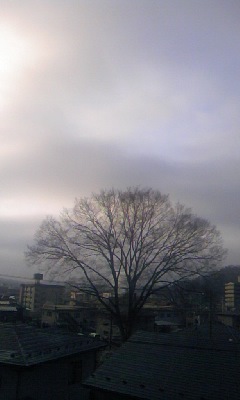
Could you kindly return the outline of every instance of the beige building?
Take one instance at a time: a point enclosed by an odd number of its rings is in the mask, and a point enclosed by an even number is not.
[[[225,304],[226,310],[233,311],[233,310],[236,311],[240,310],[240,277],[238,277],[238,282],[230,282],[226,284],[225,285]]]
[[[70,293],[70,300],[71,304],[75,305],[79,304],[83,305],[84,304],[96,303],[96,297],[88,293],[80,292],[73,290]]]

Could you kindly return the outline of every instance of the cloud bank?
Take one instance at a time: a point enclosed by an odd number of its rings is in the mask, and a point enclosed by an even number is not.
[[[229,253],[226,263],[238,264],[240,259],[239,242],[240,188],[239,130],[240,82],[239,77],[240,57],[239,26],[240,4],[235,1],[194,2],[190,0],[176,1],[133,0],[51,1],[31,2],[26,0],[1,3],[0,26],[0,175],[1,187],[0,210],[0,249],[1,271],[19,275],[34,272],[26,269],[23,253],[43,217],[47,214],[58,214],[63,207],[71,207],[75,197],[84,196],[108,187],[124,188],[131,185],[150,186],[170,195],[171,199],[188,205],[199,215],[207,218],[220,229]]]

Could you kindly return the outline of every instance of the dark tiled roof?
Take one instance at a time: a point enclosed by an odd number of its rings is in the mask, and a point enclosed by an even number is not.
[[[204,336],[204,330],[167,334],[138,332],[127,342],[86,381],[87,385],[94,388],[119,393],[138,398],[153,400],[159,399],[166,400],[238,400],[240,396],[240,349],[237,338],[227,336],[229,331],[219,329],[217,338],[216,328],[212,328],[216,335],[216,340]]]
[[[176,346],[198,348],[213,349],[235,350],[237,347],[240,351],[240,331],[224,325],[220,323],[216,323],[211,326],[207,324],[200,326],[196,329],[185,329],[174,332],[170,334],[164,333],[161,334],[153,332],[137,332],[131,337],[131,341],[147,343],[152,344],[162,344],[170,346]]]
[[[58,332],[59,331],[48,329],[40,329],[23,324],[8,324],[4,323],[0,325],[0,363],[17,365],[28,366],[64,357],[75,354],[100,348],[106,346],[104,343],[95,339],[79,336],[75,334]]]

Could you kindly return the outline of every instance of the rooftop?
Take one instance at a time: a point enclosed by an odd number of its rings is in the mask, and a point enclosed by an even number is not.
[[[49,282],[45,281],[40,281],[42,282],[37,282],[23,283],[19,286],[24,287],[36,287],[34,286],[41,287],[58,287],[65,288],[65,284],[64,283],[60,284],[62,283]]]
[[[62,311],[77,311],[81,310],[86,307],[71,305],[58,305],[47,303],[46,302],[43,306],[44,311],[45,310]]]
[[[56,359],[91,350],[98,349],[106,346],[104,343],[98,340],[76,335],[77,334],[65,333],[50,329],[41,329],[23,324],[16,324],[4,323],[0,325],[0,363],[5,364],[28,366]]]
[[[118,393],[140,399],[161,400],[224,400],[228,399],[235,400],[239,399],[240,387],[240,334],[219,324],[211,328],[213,335],[209,336],[208,326],[194,330],[189,330],[168,334],[141,332],[135,334],[87,380],[87,385],[101,391]]]

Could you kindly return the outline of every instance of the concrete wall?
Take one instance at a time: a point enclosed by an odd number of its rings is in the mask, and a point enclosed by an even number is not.
[[[89,400],[134,400],[138,400],[138,398],[129,396],[127,395],[123,395],[115,393],[106,392],[102,391],[95,391],[91,390]]]

